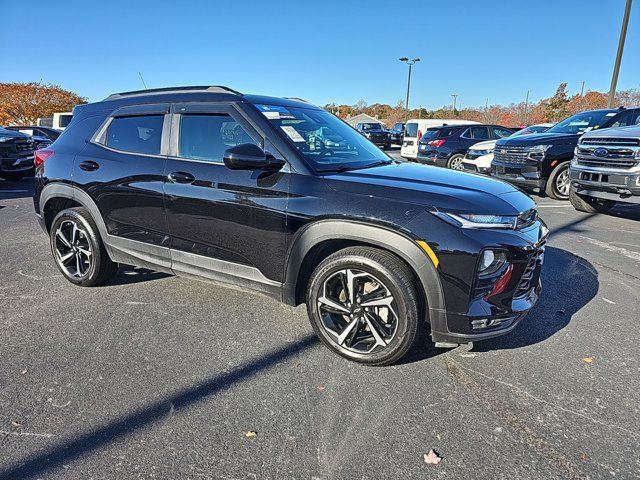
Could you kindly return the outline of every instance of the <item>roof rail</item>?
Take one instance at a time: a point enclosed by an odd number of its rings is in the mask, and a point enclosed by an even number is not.
[[[283,97],[286,99],[290,100],[294,100],[306,103],[310,103],[306,100],[298,97]]]
[[[149,95],[159,93],[171,93],[192,92],[225,93],[235,95],[242,96],[242,93],[224,86],[183,86],[181,87],[168,87],[131,91],[112,94],[105,98],[105,100],[113,100],[133,96]]]

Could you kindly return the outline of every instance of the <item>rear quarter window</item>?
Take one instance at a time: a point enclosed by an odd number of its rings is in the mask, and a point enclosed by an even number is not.
[[[139,116],[117,117],[111,121],[107,129],[104,144],[109,147],[126,152],[149,154],[154,155],[160,154],[162,131],[164,115],[148,115],[146,116]]]

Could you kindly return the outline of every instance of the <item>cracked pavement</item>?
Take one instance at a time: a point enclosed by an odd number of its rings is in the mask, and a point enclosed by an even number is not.
[[[439,478],[473,479],[640,478],[640,385],[638,333],[640,278],[640,207],[618,207],[609,215],[590,216],[576,212],[569,205],[534,196],[552,232],[543,269],[543,293],[537,306],[513,334],[453,350],[437,350],[430,344],[419,346],[399,365],[383,368],[362,367],[335,356],[314,339],[304,307],[294,309],[265,298],[201,282],[125,267],[109,285],[91,289],[76,287],[62,279],[51,258],[48,243],[32,215],[29,179],[0,185],[0,478],[201,478],[224,479],[340,479]],[[425,465],[423,455],[432,447],[443,459],[439,465]]]

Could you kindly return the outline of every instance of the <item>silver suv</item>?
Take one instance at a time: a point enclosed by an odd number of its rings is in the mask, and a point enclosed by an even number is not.
[[[577,210],[589,213],[602,213],[608,211],[618,202],[640,204],[640,125],[589,131],[581,137],[575,150],[575,154],[570,166],[570,178],[571,184],[570,201]]]

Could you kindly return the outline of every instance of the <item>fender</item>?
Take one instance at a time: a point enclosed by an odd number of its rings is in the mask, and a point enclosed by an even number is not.
[[[426,299],[428,311],[427,320],[432,324],[432,331],[446,329],[446,315],[444,297],[438,272],[426,253],[410,238],[400,233],[381,226],[373,225],[353,220],[320,220],[303,228],[293,242],[288,257],[283,288],[283,302],[292,305],[296,304],[296,290],[299,273],[305,257],[313,247],[326,240],[353,240],[380,247],[394,253],[404,260],[412,269],[418,277]]]
[[[109,255],[114,262],[136,265],[172,274],[170,252],[169,248],[150,244],[120,237],[109,234],[101,213],[93,198],[82,189],[72,185],[59,183],[48,183],[42,190],[40,194],[40,209],[44,218],[45,207],[47,202],[54,198],[68,198],[78,203],[88,210],[99,231],[101,237]]]

